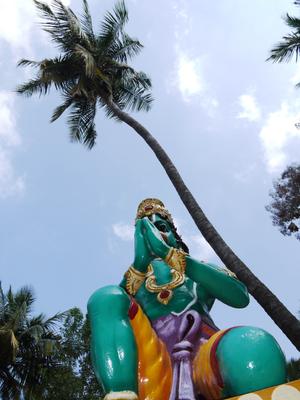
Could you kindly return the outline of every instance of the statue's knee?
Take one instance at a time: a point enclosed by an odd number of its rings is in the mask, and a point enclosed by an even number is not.
[[[285,357],[274,337],[262,329],[254,327],[238,327],[230,330],[223,336],[218,345],[217,350],[217,357],[222,377],[227,385],[233,388],[235,393],[242,393],[249,392],[255,389],[276,385],[285,382],[286,376]]]
[[[113,315],[117,313],[123,312],[128,310],[130,301],[128,296],[124,290],[120,286],[114,285],[109,285],[111,286],[106,286],[95,291],[90,298],[88,302],[88,313],[90,317],[96,316],[100,314],[109,314]]]

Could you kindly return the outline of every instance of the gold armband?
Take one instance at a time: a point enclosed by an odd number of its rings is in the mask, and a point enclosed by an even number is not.
[[[126,282],[126,288],[127,292],[131,295],[135,295],[140,287],[143,283],[145,280],[147,273],[143,273],[139,271],[132,266],[131,265],[125,274]]]
[[[165,261],[170,267],[179,272],[183,274],[185,273],[186,265],[186,254],[183,250],[174,248],[171,248],[168,253],[165,259]]]

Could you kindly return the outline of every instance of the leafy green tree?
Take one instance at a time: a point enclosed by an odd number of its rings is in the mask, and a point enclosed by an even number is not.
[[[273,224],[278,227],[281,233],[289,236],[294,235],[300,241],[300,236],[299,232],[300,226],[300,165],[290,165],[283,172],[278,180],[274,182],[274,187],[270,194],[272,201],[266,208],[271,214]]]
[[[45,370],[40,391],[37,400],[50,400],[54,399],[65,400],[100,400],[103,394],[103,392],[99,386],[91,366],[90,355],[90,331],[88,322],[81,312],[78,308],[73,308],[66,313],[66,316],[59,330],[60,340],[55,352],[52,356],[52,361],[57,367]]]
[[[0,398],[3,400],[17,400],[23,397],[25,399],[33,399],[42,379],[44,370],[53,366],[50,355],[54,350],[58,337],[55,331],[56,324],[61,320],[64,314],[56,314],[50,318],[46,318],[43,314],[32,316],[32,307],[35,300],[32,289],[25,287],[14,293],[11,288],[5,294],[0,284]]]
[[[18,93],[28,96],[35,94],[42,95],[47,94],[52,86],[57,89],[64,99],[64,103],[55,109],[51,120],[54,121],[62,115],[65,110],[70,109],[68,120],[71,140],[81,142],[89,148],[93,147],[96,141],[95,118],[97,107],[103,108],[107,116],[126,123],[148,144],[162,165],[179,195],[200,231],[227,267],[237,274],[239,279],[247,285],[249,291],[300,351],[300,323],[277,298],[249,269],[228,246],[207,218],[181,177],[175,166],[165,151],[149,131],[125,111],[149,111],[152,100],[150,93],[151,83],[146,74],[136,71],[128,65],[129,60],[140,52],[142,46],[139,41],[130,37],[123,29],[128,20],[128,13],[123,0],[116,5],[113,12],[106,13],[99,34],[94,32],[87,0],[83,0],[83,13],[81,18],[77,17],[71,9],[63,5],[60,0],[52,0],[52,6],[33,0],[43,20],[43,29],[48,33],[60,52],[59,56],[41,61],[21,60],[18,66],[31,66],[36,69],[36,76],[18,88]]]

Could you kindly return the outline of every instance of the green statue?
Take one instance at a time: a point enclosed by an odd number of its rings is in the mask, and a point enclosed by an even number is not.
[[[221,399],[257,390],[285,382],[285,358],[279,346],[273,337],[262,329],[242,326],[221,330],[216,327],[210,315],[210,311],[216,299],[232,307],[243,308],[249,304],[249,296],[246,287],[228,270],[206,262],[200,262],[192,258],[187,247],[177,232],[170,214],[161,201],[156,199],[146,199],[139,205],[135,225],[135,253],[133,263],[129,268],[119,286],[107,286],[96,291],[91,297],[88,304],[88,310],[92,331],[92,359],[97,378],[104,388],[106,394],[105,400],[119,399],[132,400],[172,400]]]

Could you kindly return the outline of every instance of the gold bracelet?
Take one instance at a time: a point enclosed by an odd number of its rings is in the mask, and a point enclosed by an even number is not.
[[[143,283],[145,280],[147,273],[143,273],[139,271],[136,269],[131,265],[125,274],[126,282],[126,288],[127,292],[131,295],[135,295],[140,287]]]
[[[183,250],[174,248],[171,248],[165,258],[165,262],[172,268],[177,271],[183,274],[185,273],[186,265],[186,254]]]

